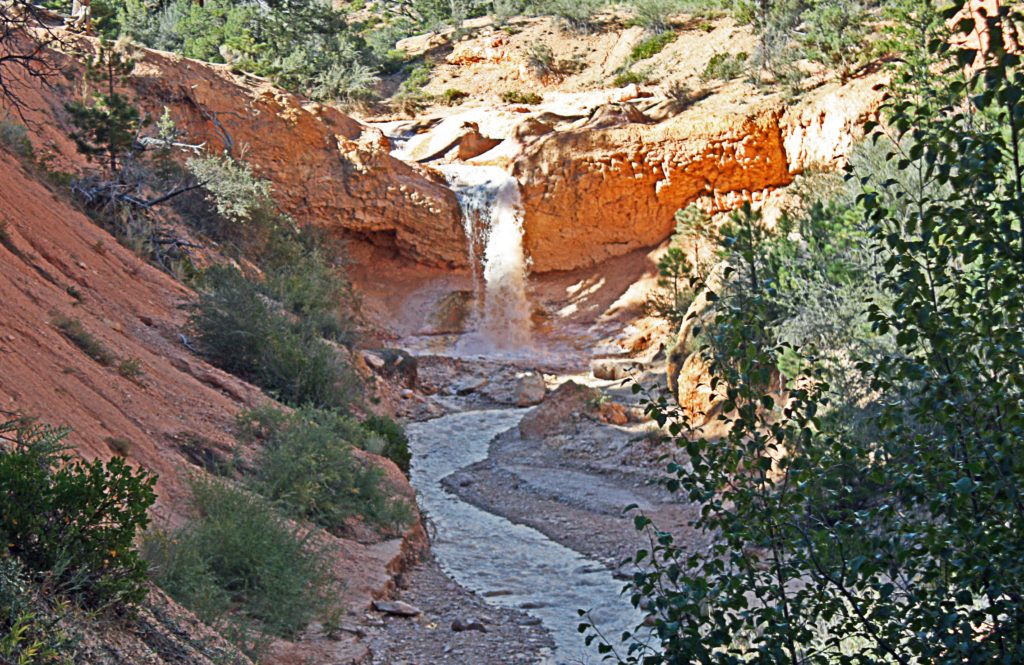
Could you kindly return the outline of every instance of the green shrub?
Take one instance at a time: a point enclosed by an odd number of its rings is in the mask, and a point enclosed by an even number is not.
[[[392,100],[403,111],[409,113],[418,111],[430,101],[430,95],[425,92],[425,87],[429,84],[433,67],[430,62],[421,62],[409,69],[409,73],[399,86]]]
[[[243,412],[238,418],[243,438],[261,438],[264,447],[256,469],[254,488],[269,499],[286,507],[291,514],[312,521],[335,533],[344,532],[346,519],[359,516],[371,524],[389,531],[398,531],[411,521],[412,512],[405,500],[390,496],[380,468],[353,455],[352,446],[367,447],[369,433],[354,420],[337,412],[311,408],[301,408],[289,413],[270,407]]]
[[[670,28],[669,17],[683,9],[681,0],[631,0],[628,4],[632,5],[635,12],[634,24],[642,26],[651,32],[662,32]]]
[[[363,421],[362,426],[366,429],[381,436],[386,443],[380,451],[371,450],[386,457],[395,463],[404,473],[408,474],[410,470],[411,456],[408,446],[408,439],[403,428],[390,417],[373,415]]]
[[[155,499],[154,487],[157,477],[144,470],[131,468],[118,456],[105,463],[100,460],[85,462],[66,455],[63,441],[69,432],[15,421],[0,425],[0,432],[12,445],[0,455],[0,541],[6,544],[7,554],[15,556],[30,569],[52,576],[61,590],[92,606],[138,602],[146,596],[145,580],[146,566],[134,548],[135,536],[148,525],[147,511]]]
[[[459,89],[449,88],[442,93],[442,99],[445,104],[449,106],[453,106],[457,105],[470,96],[469,93]]]
[[[133,381],[138,381],[144,374],[141,362],[138,358],[133,357],[123,359],[119,362],[117,368],[119,374],[123,377]]]
[[[614,87],[624,87],[632,84],[641,85],[647,84],[651,81],[652,71],[648,68],[644,68],[637,70],[629,69],[617,75],[613,80]]]
[[[59,315],[52,319],[51,323],[70,341],[92,359],[104,366],[112,366],[117,360],[115,355],[107,349],[103,343],[86,330],[80,320]]]
[[[630,57],[633,61],[638,61],[650,58],[660,53],[667,46],[678,38],[674,31],[669,30],[658,34],[645,40],[633,48]]]
[[[532,92],[524,92],[516,90],[514,91],[508,91],[501,93],[500,97],[503,102],[511,104],[516,104],[533,105],[541,103],[543,100],[540,94]]]
[[[176,533],[154,533],[147,536],[143,549],[150,564],[157,584],[185,606],[195,610],[204,621],[218,627],[229,622],[228,611],[238,611],[255,621],[259,630],[282,637],[293,637],[327,608],[332,588],[331,575],[323,555],[315,551],[261,498],[217,480],[194,480],[192,487],[197,519]]]
[[[261,261],[267,278],[258,285],[264,294],[278,302],[289,312],[322,337],[338,342],[349,343],[356,338],[355,304],[357,297],[344,272],[344,256],[328,241],[322,241],[315,231],[309,230],[302,231],[280,230],[272,234],[262,252]]]
[[[345,407],[355,396],[357,376],[342,360],[338,350],[331,346],[310,323],[294,316],[263,294],[259,286],[248,280],[233,268],[216,266],[203,273],[200,297],[189,320],[198,348],[212,363],[261,387],[288,404],[297,405],[308,404],[330,408]]]
[[[705,81],[712,80],[728,81],[736,78],[744,73],[749,55],[744,52],[733,54],[722,52],[713,55],[709,61],[701,75],[701,79]]]
[[[820,63],[836,71],[842,80],[847,79],[859,65],[864,63],[871,51],[871,32],[865,7],[857,0],[840,0],[825,2],[818,0],[811,3],[809,8],[802,15],[806,28],[799,37],[799,41],[807,58]]]
[[[593,29],[595,25],[595,16],[605,4],[602,0],[543,0],[534,4],[535,11],[540,14],[550,14],[562,19],[569,28],[578,31],[588,31]]]
[[[23,160],[30,161],[34,158],[34,150],[31,142],[29,138],[27,128],[22,124],[9,120],[2,120],[0,123],[0,145],[4,146],[13,154]]]
[[[62,618],[59,607],[52,611],[35,590],[35,583],[24,571],[17,559],[10,557],[0,557],[0,662],[21,665],[71,665],[74,648],[74,639],[58,626]]]
[[[256,223],[263,217],[271,215],[274,207],[271,197],[271,182],[256,177],[249,164],[235,160],[228,155],[211,156],[190,157],[187,161],[188,169],[196,180],[202,183],[211,203],[215,206],[217,213],[229,223],[243,225]]]

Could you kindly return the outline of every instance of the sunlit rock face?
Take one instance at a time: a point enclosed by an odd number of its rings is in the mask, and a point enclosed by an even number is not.
[[[390,242],[404,255],[420,263],[448,267],[465,267],[466,257],[460,236],[461,218],[458,202],[441,177],[429,170],[391,157],[389,142],[378,129],[366,126],[330,106],[305,101],[261,80],[233,75],[227,67],[200,63],[167,54],[148,51],[142,53],[131,82],[150,114],[158,118],[166,105],[184,136],[215,151],[226,150],[252,164],[261,176],[272,181],[275,198],[295,218],[335,233],[354,232]]]
[[[528,148],[516,162],[514,171],[523,186],[525,246],[535,272],[584,267],[665,240],[674,230],[673,212],[695,201],[711,213],[733,209],[744,201],[758,201],[776,188],[789,184],[795,175],[812,166],[836,167],[847,158],[866,118],[876,110],[881,95],[871,88],[878,80],[867,79],[848,86],[826,86],[798,106],[787,109],[775,98],[755,106],[723,105],[716,109],[699,106],[659,123],[631,122],[609,127],[584,125],[571,131],[549,133]]]

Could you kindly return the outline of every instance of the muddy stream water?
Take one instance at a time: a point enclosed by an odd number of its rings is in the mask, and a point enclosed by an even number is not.
[[[540,662],[556,665],[600,662],[595,648],[586,648],[579,632],[577,609],[587,609],[605,634],[615,636],[635,627],[639,617],[620,593],[623,582],[614,579],[605,566],[553,541],[537,531],[475,507],[443,489],[442,480],[454,472],[486,458],[492,438],[518,424],[526,409],[466,411],[407,426],[413,458],[411,479],[433,532],[432,545],[436,558],[450,578],[496,605],[523,609],[540,620],[553,637],[556,651]]]

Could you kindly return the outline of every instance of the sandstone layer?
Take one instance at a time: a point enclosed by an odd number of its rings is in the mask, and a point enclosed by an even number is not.
[[[305,101],[257,77],[233,73],[229,66],[204,63],[168,53],[129,47],[136,65],[125,85],[152,120],[160,117],[167,108],[185,142],[202,145],[207,152],[226,152],[251,164],[259,175],[273,182],[274,196],[283,209],[300,222],[311,224],[342,236],[352,233],[396,248],[406,256],[421,263],[451,268],[466,265],[459,204],[437,173],[390,157],[390,144],[379,130],[366,126],[333,107]],[[69,139],[65,102],[80,92],[81,64],[64,53],[50,52],[74,85],[61,84],[49,89],[19,89],[44,137],[40,143],[58,154],[62,162],[81,163]],[[68,49],[92,53],[97,42],[87,37],[69,36]]]
[[[695,202],[711,213],[733,209],[744,201],[756,201],[775,188],[789,184],[795,175],[812,166],[835,167],[847,158],[866,118],[874,112],[881,98],[872,88],[877,79],[867,78],[846,86],[828,85],[797,106],[788,109],[775,97],[751,104],[740,98],[710,99],[659,123],[635,122],[608,127],[595,127],[588,123],[572,130],[548,133],[526,149],[514,165],[514,172],[521,183],[525,210],[525,244],[535,272],[581,268],[664,240],[674,231],[674,211]]]

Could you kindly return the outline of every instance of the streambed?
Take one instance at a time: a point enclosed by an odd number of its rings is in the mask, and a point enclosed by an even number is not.
[[[487,458],[490,442],[495,436],[517,425],[527,410],[506,409],[461,412],[407,426],[413,458],[411,479],[418,492],[420,505],[433,529],[432,550],[445,572],[461,585],[501,607],[520,608],[540,619],[555,641],[555,651],[543,661],[552,665],[600,662],[595,649],[587,649],[578,630],[577,608],[587,609],[606,635],[616,635],[635,626],[639,617],[620,593],[622,585],[604,565],[557,543],[533,528],[516,524],[463,501],[443,488],[442,481],[454,472]]]

